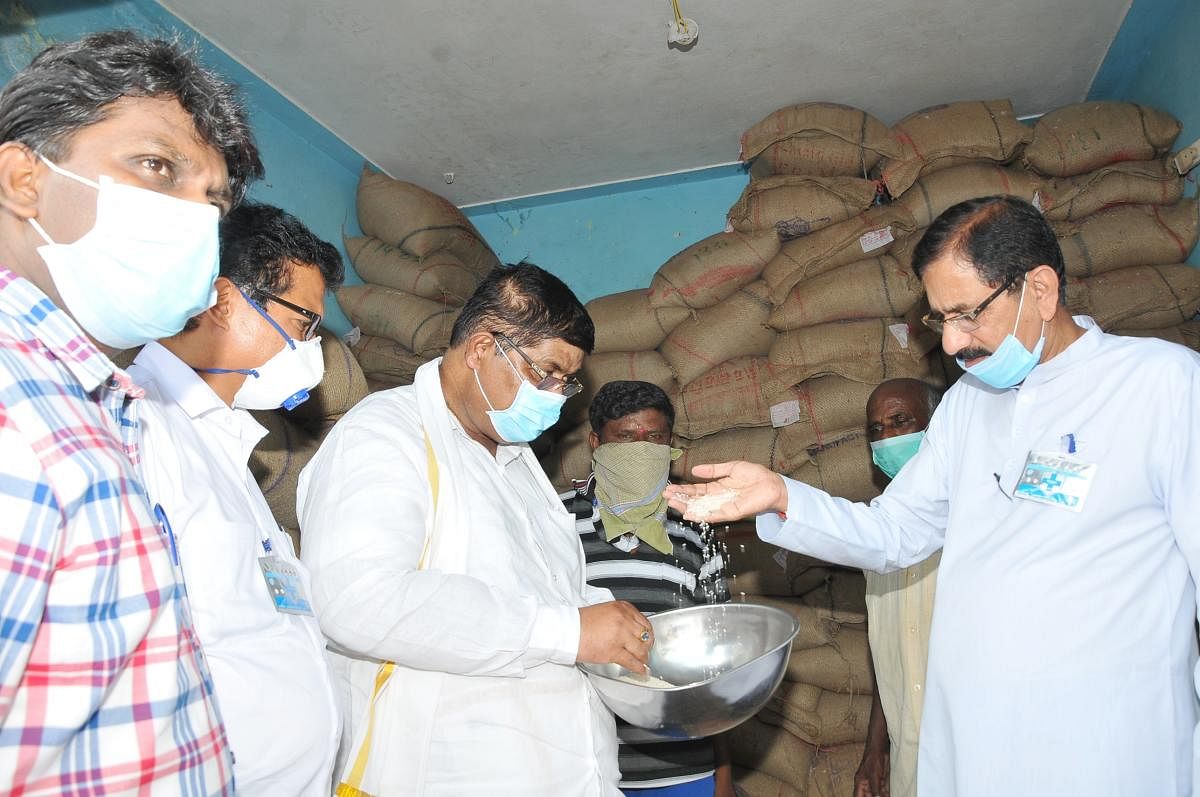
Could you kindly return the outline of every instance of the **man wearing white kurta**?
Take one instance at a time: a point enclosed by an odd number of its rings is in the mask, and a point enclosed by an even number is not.
[[[340,728],[324,640],[311,609],[278,606],[260,565],[263,560],[294,572],[301,594],[308,591],[307,575],[248,468],[249,454],[266,433],[245,408],[279,407],[281,401],[320,380],[320,369],[289,368],[296,346],[311,347],[321,363],[316,332],[326,286],[341,283],[343,269],[338,251],[309,232],[300,221],[275,207],[243,204],[222,221],[217,303],[173,337],[144,347],[128,372],[147,394],[141,410],[142,470],[149,496],[172,531],[196,629],[210,668],[219,708],[234,756],[234,774],[238,795],[324,797],[329,793]]]
[[[696,475],[721,477],[711,485],[674,492],[737,491],[718,516],[758,513],[762,538],[820,558],[879,571],[907,567],[943,547],[933,621],[918,768],[920,795],[1193,795],[1196,696],[1191,678],[1196,662],[1194,575],[1200,563],[1200,356],[1173,343],[1106,335],[1086,316],[1071,317],[1062,303],[1063,268],[1056,240],[1036,209],[1017,199],[993,197],[955,205],[930,227],[913,256],[933,310],[926,322],[943,333],[943,347],[968,369],[937,410],[917,454],[871,506],[850,503],[745,462],[699,467]]]
[[[413,385],[371,395],[339,421],[299,480],[298,501],[304,561],[311,568],[318,617],[335,650],[334,664],[343,690],[346,731],[339,771],[345,786],[375,795],[546,795],[619,795],[614,722],[575,661],[615,662],[643,671],[652,638],[648,621],[628,603],[612,601],[609,592],[588,587],[573,516],[566,512],[526,442],[554,423],[564,400],[579,391],[574,375],[593,343],[594,327],[579,302],[561,281],[535,266],[524,264],[493,271],[459,313],[446,356],[420,367]]]

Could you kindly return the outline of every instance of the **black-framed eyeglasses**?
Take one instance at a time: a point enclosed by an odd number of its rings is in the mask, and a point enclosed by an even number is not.
[[[537,377],[539,381],[534,384],[535,388],[551,392],[556,392],[568,398],[577,394],[582,390],[582,384],[573,376],[562,378],[555,377],[550,375],[536,364],[533,360],[504,333],[496,331],[490,332],[496,340],[497,345],[503,354],[505,346],[519,354]]]
[[[251,288],[250,292],[257,296],[274,302],[304,317],[307,321],[302,339],[306,341],[312,339],[315,335],[323,317],[322,315],[303,307],[283,299],[261,288]]]
[[[968,312],[956,314],[949,317],[944,317],[938,313],[928,313],[922,316],[922,321],[926,326],[939,335],[943,334],[945,325],[950,325],[960,332],[967,333],[973,332],[979,329],[978,317],[991,303],[1012,286],[1019,277],[1011,277],[985,299],[975,308]]]

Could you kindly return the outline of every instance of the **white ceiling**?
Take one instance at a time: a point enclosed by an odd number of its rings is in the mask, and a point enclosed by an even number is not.
[[[701,39],[689,52],[667,48],[667,22],[673,18],[669,0],[443,2],[417,0],[159,0],[167,8],[264,79],[389,174],[433,188],[460,205],[712,165],[737,159],[739,133],[777,107],[805,100],[831,100],[864,108],[889,123],[924,106],[957,99],[1012,98],[1020,115],[1039,113],[1083,98],[1131,0],[679,0],[685,15],[698,21]],[[455,172],[454,185],[444,185],[443,172]]]

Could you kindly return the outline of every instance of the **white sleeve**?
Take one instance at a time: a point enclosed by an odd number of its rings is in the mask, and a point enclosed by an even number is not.
[[[521,676],[526,668],[549,661],[569,665],[576,660],[579,632],[578,610],[574,606],[540,604],[533,595],[507,594],[471,576],[417,569],[425,537],[425,521],[430,502],[424,444],[396,428],[410,419],[394,416],[376,425],[350,417],[335,427],[300,477],[298,511],[302,534],[301,558],[311,573],[314,607],[323,632],[339,647],[354,653],[418,668],[459,674]]]
[[[836,497],[803,483],[784,477],[789,498],[785,521],[774,512],[757,517],[757,532],[764,541],[833,563],[880,572],[904,568],[920,562],[942,547],[948,515],[947,440],[950,420],[940,407],[931,422],[918,452],[901,470],[882,494],[868,505]]]

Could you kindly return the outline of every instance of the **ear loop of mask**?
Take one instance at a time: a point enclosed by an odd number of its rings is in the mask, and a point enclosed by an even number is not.
[[[507,363],[517,376],[520,382],[526,381],[509,359],[498,341],[494,340],[494,344],[501,358]],[[476,369],[472,369],[477,385],[487,404],[490,410],[494,412],[498,412],[490,400],[483,388]]]
[[[262,317],[266,319],[285,340],[290,348],[294,350],[296,346],[295,342],[272,317],[239,286],[235,286],[250,306],[254,308]],[[234,369],[208,368],[210,369],[195,369],[207,373],[221,374],[236,373],[258,378],[260,375],[256,369]]]
[[[35,152],[38,158],[44,163],[53,171],[58,174],[81,183],[98,191],[101,187],[100,183],[85,178],[59,166],[40,153]],[[36,218],[29,218],[29,223],[48,245],[55,245],[55,243],[45,231]]]
[[[1022,292],[1018,307],[1018,312],[1014,324],[1014,328],[1011,334],[1020,343],[1017,333],[1019,326],[1020,315],[1023,305],[1025,290],[1028,284],[1028,278],[1027,273],[1023,279]],[[1039,340],[1044,336],[1045,320],[1042,320],[1042,325],[1039,334]]]

